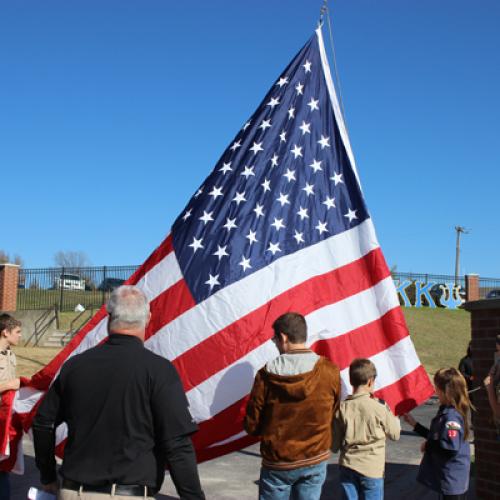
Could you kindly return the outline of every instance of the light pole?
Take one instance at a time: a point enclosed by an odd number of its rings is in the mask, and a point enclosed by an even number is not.
[[[459,273],[460,257],[460,235],[461,233],[468,234],[469,232],[465,227],[461,226],[455,226],[456,233],[456,249],[455,272],[455,286],[458,286]]]

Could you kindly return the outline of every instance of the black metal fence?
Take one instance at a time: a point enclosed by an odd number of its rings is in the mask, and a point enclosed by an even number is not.
[[[17,306],[18,310],[39,309],[47,309],[55,307],[60,311],[73,311],[79,304],[86,309],[97,308],[105,303],[112,289],[122,284],[139,266],[104,266],[103,267],[61,268],[20,269],[19,286],[17,297]]]
[[[134,273],[139,266],[105,266],[101,267],[20,269],[17,305],[18,310],[37,309],[42,310],[56,307],[60,311],[74,311],[79,304],[86,309],[97,308],[105,303],[112,289],[120,285]],[[412,282],[418,281],[425,283],[433,282],[437,284],[454,283],[456,278],[451,275],[445,275],[418,273],[392,272],[393,279],[397,282],[408,280]],[[500,279],[480,277],[479,284],[480,298],[485,298],[493,290],[500,290]],[[465,276],[460,276],[457,283],[465,289]]]

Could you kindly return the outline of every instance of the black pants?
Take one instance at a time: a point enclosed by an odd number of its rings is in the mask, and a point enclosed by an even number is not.
[[[465,492],[465,493],[457,495],[441,495],[438,497],[442,500],[467,500],[467,492]]]

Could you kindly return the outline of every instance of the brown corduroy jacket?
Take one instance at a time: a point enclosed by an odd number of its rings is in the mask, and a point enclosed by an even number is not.
[[[244,425],[247,433],[261,437],[261,452],[264,468],[285,470],[314,465],[328,459],[332,440],[332,421],[340,400],[340,372],[337,366],[324,357],[319,357],[311,371],[294,375],[278,375],[270,372],[264,367],[257,373],[248,404]],[[311,351],[294,351],[298,355]]]

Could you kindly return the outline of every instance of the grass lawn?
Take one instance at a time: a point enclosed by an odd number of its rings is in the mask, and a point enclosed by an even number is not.
[[[441,308],[432,309],[426,308],[403,308],[404,313],[410,332],[413,341],[421,361],[431,377],[440,367],[449,366],[458,367],[459,361],[465,354],[470,337],[470,315],[464,310],[449,310]],[[18,374],[25,376],[31,376],[54,357],[60,349],[56,348],[49,348],[17,347],[15,351],[18,358]],[[72,319],[78,314],[73,312],[60,313],[61,330],[68,330]],[[84,315],[87,319],[91,317],[90,311]]]
[[[426,308],[403,308],[403,310],[413,342],[421,361],[431,376],[441,367],[457,367],[460,360],[465,354],[471,337],[470,322],[470,313],[463,310],[449,310],[441,308],[432,309]]]

